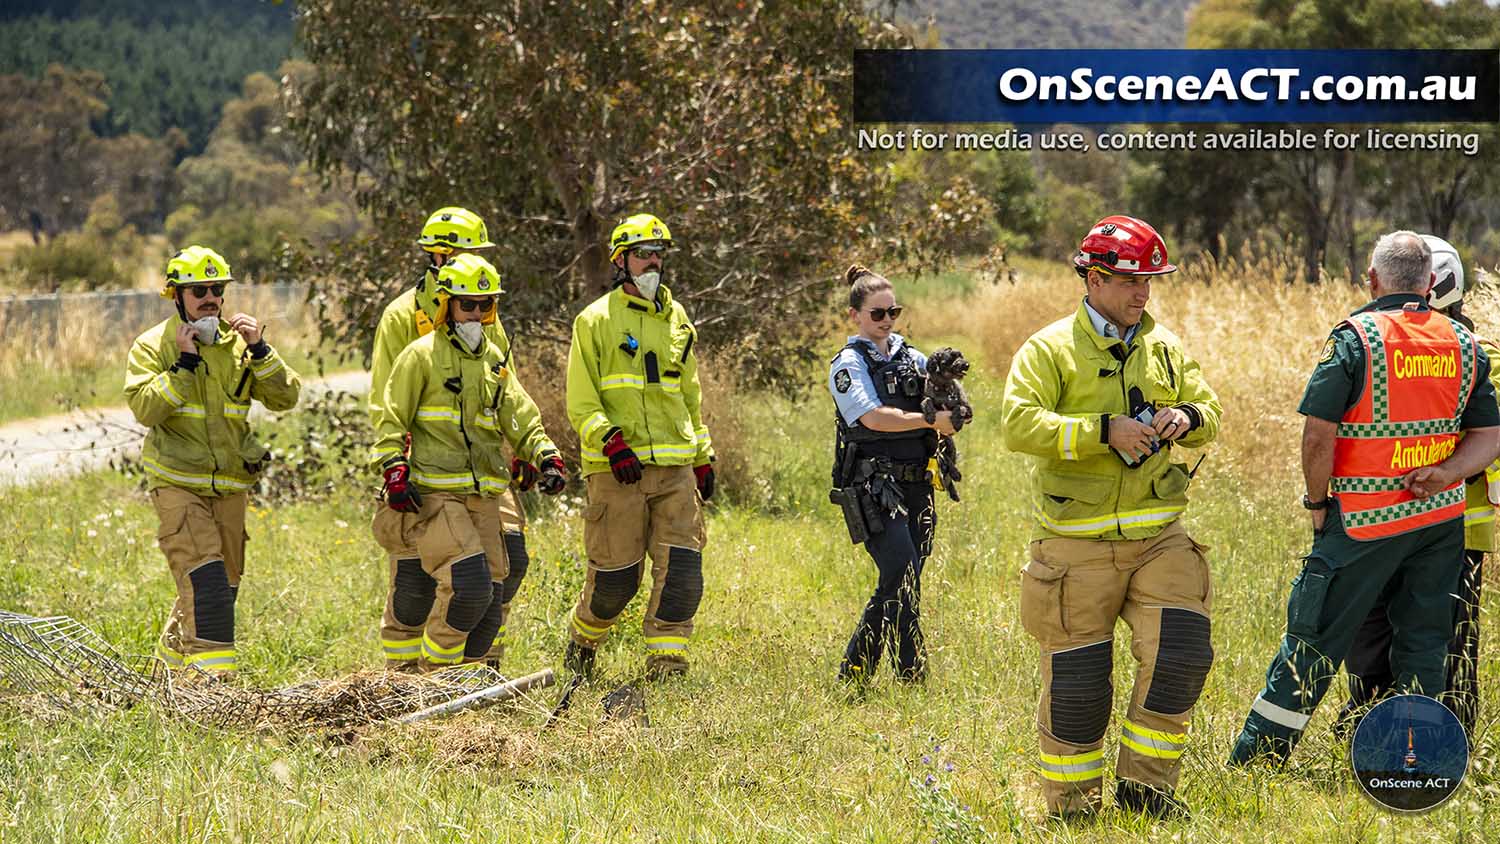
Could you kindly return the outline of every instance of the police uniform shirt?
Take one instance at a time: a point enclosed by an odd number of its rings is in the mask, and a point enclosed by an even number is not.
[[[1365,371],[1364,348],[1354,328],[1341,324],[1330,335],[1309,381],[1299,408],[1299,413],[1336,423],[1342,420],[1347,410],[1357,403],[1364,388]],[[1478,379],[1461,416],[1460,428],[1467,429],[1500,426],[1500,409],[1497,405],[1495,390],[1489,379],[1490,362],[1485,352],[1476,345]],[[1426,309],[1426,298],[1416,293],[1396,293],[1384,296],[1358,309],[1353,313],[1400,310],[1410,303],[1419,303]]]
[[[846,346],[833,361],[829,375],[829,388],[841,416],[847,425],[852,425],[867,412],[882,406],[865,360],[857,350]],[[873,341],[857,335],[849,337],[849,342],[862,345],[871,351],[877,360],[888,361],[906,345],[902,335],[892,333],[889,338],[890,356],[881,355]],[[919,371],[926,373],[927,357],[916,349],[907,348]]]

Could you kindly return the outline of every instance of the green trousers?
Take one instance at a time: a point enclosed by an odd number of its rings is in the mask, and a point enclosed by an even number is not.
[[[1356,541],[1345,533],[1336,508],[1316,535],[1301,572],[1293,581],[1288,604],[1287,631],[1267,672],[1265,686],[1255,699],[1228,762],[1243,765],[1260,756],[1282,764],[1290,754],[1348,652],[1360,626],[1383,592],[1390,598],[1388,614],[1394,632],[1389,654],[1396,690],[1437,695],[1444,687],[1447,642],[1452,631],[1453,598],[1463,557],[1464,535],[1462,518],[1380,540]]]

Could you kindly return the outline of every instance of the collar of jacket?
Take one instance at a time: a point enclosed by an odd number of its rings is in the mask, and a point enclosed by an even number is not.
[[[1109,356],[1109,349],[1116,345],[1124,345],[1120,338],[1107,338],[1101,335],[1095,330],[1084,302],[1080,301],[1074,320],[1074,335],[1084,335],[1091,340],[1095,348]],[[1154,320],[1148,312],[1143,312],[1141,320],[1131,343],[1141,344],[1154,327]]]
[[[1415,303],[1423,305],[1419,310],[1428,310],[1426,297],[1421,294],[1406,292],[1398,292],[1384,295],[1377,299],[1367,303],[1351,313],[1351,315],[1374,311],[1399,310],[1410,304]]]
[[[659,307],[648,300],[625,293],[622,284],[612,289],[612,295],[616,297],[621,307],[642,312],[665,319],[672,309],[672,296],[670,290],[663,284],[658,289],[657,298]]]

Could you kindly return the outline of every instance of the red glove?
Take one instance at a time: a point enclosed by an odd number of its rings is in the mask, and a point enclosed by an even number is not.
[[[715,472],[711,463],[693,467],[698,490],[703,500],[707,501],[713,496],[715,487]]]
[[[560,494],[565,487],[568,479],[565,465],[560,457],[554,454],[542,460],[540,475],[540,489],[542,493],[550,496]]]
[[[388,466],[383,473],[384,480],[383,493],[388,506],[400,512],[415,513],[419,511],[421,504],[421,499],[417,489],[409,484],[410,465],[403,461]]]
[[[536,484],[539,474],[538,467],[515,456],[512,461],[511,468],[512,477],[516,480],[518,492],[527,492]]]
[[[609,460],[612,473],[617,482],[628,485],[638,483],[643,475],[643,467],[633,450],[627,445],[619,429],[615,429],[606,437],[603,447],[603,452]]]

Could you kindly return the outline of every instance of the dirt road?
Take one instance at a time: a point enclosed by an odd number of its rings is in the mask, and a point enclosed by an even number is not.
[[[60,477],[105,465],[114,457],[138,452],[145,430],[136,424],[128,408],[123,406],[79,410],[71,413],[19,421],[0,426],[0,458],[8,463],[7,471],[0,473],[0,486],[28,484],[49,478]],[[358,371],[331,375],[321,379],[305,379],[305,391],[341,391],[362,394],[369,390],[369,373]],[[258,403],[253,406],[252,417],[267,415],[267,411]]]

